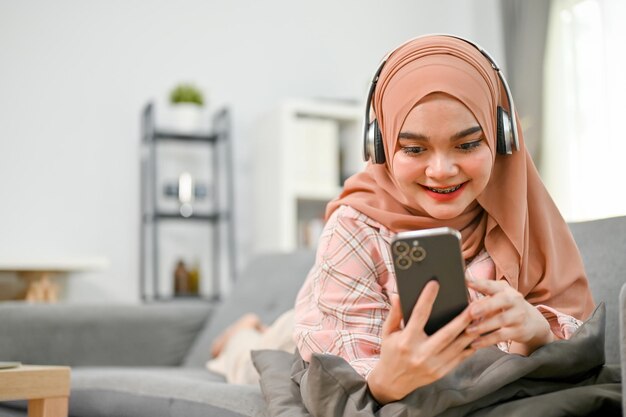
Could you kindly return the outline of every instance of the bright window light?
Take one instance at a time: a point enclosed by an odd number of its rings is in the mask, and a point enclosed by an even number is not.
[[[626,84],[623,73],[626,63],[623,49],[626,44],[626,26],[622,23],[626,15],[626,3],[621,0],[558,0],[553,2],[549,24],[544,73],[544,127],[540,170],[547,187],[567,221],[578,221],[626,214],[626,193],[623,188],[626,177],[626,131],[623,127],[623,121],[626,116]]]

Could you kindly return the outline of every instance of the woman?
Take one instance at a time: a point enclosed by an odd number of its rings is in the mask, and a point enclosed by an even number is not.
[[[457,37],[436,35],[417,38],[400,46],[389,55],[373,81],[371,107],[375,115],[374,136],[380,143],[372,152],[373,161],[361,172],[347,180],[342,195],[327,206],[327,222],[319,244],[315,264],[297,298],[295,313],[295,339],[302,358],[308,361],[313,353],[329,353],[342,357],[366,378],[373,396],[382,404],[402,398],[413,390],[441,378],[479,348],[496,344],[505,351],[526,355],[554,340],[569,338],[594,307],[579,253],[567,226],[544,187],[524,145],[521,131],[505,132],[510,121],[516,130],[514,108],[510,118],[502,111],[513,108],[507,86],[492,60],[472,43]],[[446,226],[460,230],[470,297],[470,307],[429,338],[423,329],[440,285],[431,281],[420,296],[407,327],[403,326],[389,247],[391,236],[400,231]],[[507,155],[518,139],[520,149]]]

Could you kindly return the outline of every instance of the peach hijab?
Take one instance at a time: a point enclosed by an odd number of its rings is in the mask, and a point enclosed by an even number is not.
[[[326,218],[341,205],[349,205],[379,222],[394,232],[445,226],[461,230],[463,257],[470,260],[484,247],[496,264],[496,279],[505,279],[531,303],[547,305],[579,319],[586,319],[594,307],[581,257],[569,229],[545,188],[527,150],[519,127],[520,150],[504,157],[496,154],[496,111],[498,104],[508,110],[508,103],[497,74],[486,57],[474,45],[452,36],[430,35],[409,41],[393,51],[384,65],[376,86],[372,105],[382,133],[386,158],[386,164],[369,163],[365,169],[347,180],[341,195],[327,205]],[[434,92],[442,92],[458,99],[472,112],[482,128],[494,159],[490,181],[472,209],[451,220],[440,220],[429,217],[422,208],[404,198],[397,186],[391,172],[398,134],[407,115],[422,98]]]

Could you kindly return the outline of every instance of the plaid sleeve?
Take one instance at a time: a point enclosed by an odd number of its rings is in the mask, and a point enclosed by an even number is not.
[[[343,357],[357,372],[366,378],[379,359],[383,324],[390,308],[388,294],[395,291],[395,281],[389,272],[390,262],[386,239],[380,230],[368,223],[368,218],[352,209],[342,207],[329,220],[320,240],[316,262],[298,296],[296,306],[295,340],[302,358],[309,361],[312,353],[326,353]]]
[[[571,338],[571,337],[582,324],[583,322],[575,318],[546,305],[536,305],[535,307],[541,312],[548,322],[553,333],[557,338],[566,340]]]

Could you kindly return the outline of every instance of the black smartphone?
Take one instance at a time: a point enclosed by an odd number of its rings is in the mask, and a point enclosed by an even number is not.
[[[408,322],[418,298],[426,284],[432,280],[439,281],[440,287],[431,314],[424,329],[426,334],[431,335],[453,319],[468,306],[468,293],[465,281],[464,262],[461,251],[461,235],[457,230],[446,227],[413,231],[401,232],[395,235],[391,243],[391,249],[399,296],[405,324]]]

